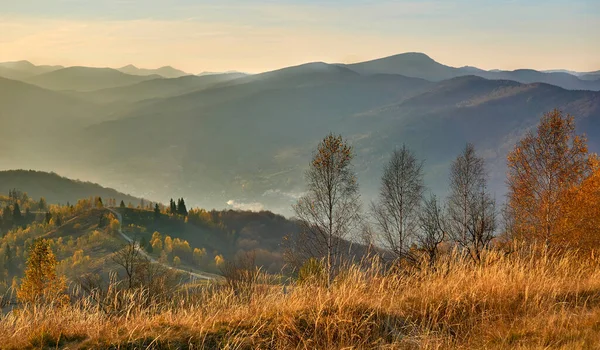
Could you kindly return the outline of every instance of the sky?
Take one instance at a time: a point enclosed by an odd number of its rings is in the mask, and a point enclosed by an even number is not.
[[[600,0],[462,0],[456,1],[376,0],[332,0],[326,1],[304,0],[261,1],[249,0],[170,0],[0,0],[0,61],[28,60],[36,64],[81,65],[103,67],[118,67],[131,64],[144,68],[153,68],[170,65],[192,73],[233,70],[254,73],[315,61],[334,63],[352,63],[407,52],[423,52],[439,62],[452,66],[476,66],[483,69],[566,69],[578,71],[600,71]]]

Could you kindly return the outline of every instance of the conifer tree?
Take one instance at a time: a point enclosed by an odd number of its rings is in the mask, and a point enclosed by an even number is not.
[[[158,204],[155,204],[154,209],[154,216],[155,220],[160,218],[161,213]]]
[[[175,202],[171,197],[170,202],[170,213],[172,214],[176,214],[177,212],[177,207]]]
[[[38,203],[38,206],[39,210],[43,211],[47,209],[47,203],[44,197],[41,197]]]
[[[188,212],[186,207],[185,202],[183,198],[181,198],[178,200],[177,207],[177,212],[179,215],[186,216],[188,215]]]
[[[42,239],[34,242],[27,261],[27,266],[25,271],[25,275],[17,292],[17,296],[23,303],[35,303],[64,302],[68,299],[65,293],[66,285],[65,278],[57,275],[56,270],[57,261],[53,253],[47,240]]]
[[[22,220],[22,216],[19,205],[16,201],[13,208],[13,213],[12,217],[15,224],[17,225],[21,224]]]
[[[125,208],[126,207],[124,202],[122,199],[120,203],[120,208]]]

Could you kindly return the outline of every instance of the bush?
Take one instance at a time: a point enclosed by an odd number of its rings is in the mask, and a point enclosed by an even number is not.
[[[297,280],[299,284],[308,284],[327,285],[327,278],[325,268],[323,261],[314,258],[310,258],[303,264],[299,270]]]

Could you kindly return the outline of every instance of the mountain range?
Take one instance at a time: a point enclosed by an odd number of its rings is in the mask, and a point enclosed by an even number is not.
[[[139,68],[131,64],[122,67],[118,69],[119,71],[127,74],[134,75],[147,76],[158,75],[164,78],[176,78],[188,75],[190,74],[180,70],[174,68],[170,66],[165,66],[155,69],[149,69]]]
[[[382,167],[394,148],[407,143],[425,163],[426,182],[431,191],[444,195],[450,163],[466,142],[473,142],[486,160],[492,188],[500,201],[504,192],[505,156],[520,136],[535,125],[543,113],[558,108],[575,116],[579,131],[587,133],[592,152],[600,150],[600,81],[592,78],[595,73],[541,72],[533,70],[487,71],[471,67],[451,68],[419,53],[408,53],[356,64],[332,64],[316,62],[258,74],[227,73],[166,78],[152,72],[147,75],[134,75],[121,70],[78,67],[62,68],[32,76],[0,80],[1,123],[10,127],[1,135],[0,162],[3,169],[28,168],[55,171],[63,175],[97,182],[137,196],[165,202],[172,198],[184,196],[190,204],[208,208],[269,209],[286,214],[290,214],[290,206],[304,190],[303,175],[314,147],[330,131],[344,135],[357,151],[355,165],[366,204],[376,194]]]

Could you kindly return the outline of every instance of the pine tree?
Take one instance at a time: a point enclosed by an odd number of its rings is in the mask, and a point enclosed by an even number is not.
[[[154,216],[155,220],[159,219],[161,214],[160,209],[158,205],[159,204],[155,204],[154,211]]]
[[[172,214],[176,214],[177,212],[177,207],[175,202],[171,197],[170,202],[170,213]]]
[[[17,225],[21,224],[22,220],[22,216],[19,205],[16,201],[13,208],[13,215],[12,215],[14,223]]]
[[[3,210],[2,220],[3,224],[4,227],[9,228],[12,226],[13,221],[12,216],[12,212],[11,208],[7,205]]]
[[[188,212],[186,207],[185,202],[183,198],[181,198],[178,200],[177,207],[177,212],[179,215],[186,216],[188,215]]]
[[[126,207],[124,202],[122,199],[120,203],[120,208],[125,208]]]
[[[47,209],[47,203],[44,197],[41,197],[38,203],[38,206],[39,210],[43,211]]]
[[[56,270],[57,261],[51,249],[48,241],[42,239],[34,242],[29,254],[25,275],[17,292],[17,296],[23,303],[33,303],[64,302],[68,300],[65,293],[66,285],[65,278],[57,275]]]

